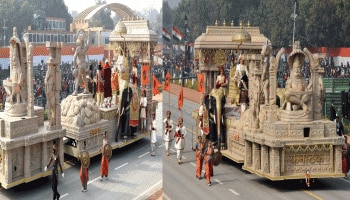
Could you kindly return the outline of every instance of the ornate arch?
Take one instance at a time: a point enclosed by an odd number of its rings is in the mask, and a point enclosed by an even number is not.
[[[90,7],[81,12],[78,16],[73,19],[73,27],[72,27],[74,30],[81,29],[89,28],[89,22],[90,20],[97,12],[106,8],[114,12],[123,19],[128,19],[126,20],[135,19],[138,17],[135,14],[129,7],[119,3],[111,3],[109,4],[98,5],[92,6]]]

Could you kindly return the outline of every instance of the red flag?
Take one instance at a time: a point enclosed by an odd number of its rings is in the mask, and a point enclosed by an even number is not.
[[[164,89],[164,91],[169,91],[170,89],[170,72],[168,71],[165,78]]]
[[[143,66],[142,67],[142,72],[141,77],[142,75],[141,84],[147,85],[145,84],[149,84],[149,79],[148,75],[149,71],[149,66],[147,65]]]
[[[158,89],[160,85],[159,81],[158,80],[155,76],[154,74],[153,77],[153,87],[152,91],[153,95],[155,95],[160,94],[159,89]]]
[[[204,93],[204,74],[200,73],[197,74],[198,84],[198,92],[203,93]]]
[[[183,104],[183,89],[181,86],[180,93],[178,99],[178,109],[181,110],[182,110]]]

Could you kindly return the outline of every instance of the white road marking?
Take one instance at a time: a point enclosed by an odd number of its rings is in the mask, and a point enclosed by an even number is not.
[[[157,147],[162,148],[163,144],[162,144]]]
[[[181,157],[184,159],[186,159],[186,157],[184,156]]]
[[[98,177],[90,181],[89,180],[87,184],[90,185],[88,184],[92,183],[100,178],[100,176],[98,176]]]
[[[216,179],[213,179],[220,184],[223,184],[220,180]]]
[[[128,163],[124,163],[124,164],[114,169],[115,170],[117,170],[127,165],[128,165]]]
[[[162,180],[161,180],[155,184],[151,187],[139,195],[135,198],[133,199],[135,200],[140,199],[144,199],[145,197],[143,196],[150,192],[154,192],[151,190],[153,190],[160,185],[160,188],[158,189],[161,189]]]
[[[238,196],[241,195],[232,189],[229,189],[229,191],[230,191],[234,194]]]
[[[175,150],[171,149],[169,149],[173,152],[177,152]]]
[[[195,168],[196,166],[196,164],[192,162],[189,163],[194,166]]]
[[[140,158],[141,158],[146,155],[150,153],[151,152],[147,152],[139,156],[137,157]]]
[[[341,178],[339,179],[347,182],[350,183],[350,181],[348,179]]]
[[[69,193],[66,193],[62,195],[61,194],[60,198],[63,198],[69,195]]]

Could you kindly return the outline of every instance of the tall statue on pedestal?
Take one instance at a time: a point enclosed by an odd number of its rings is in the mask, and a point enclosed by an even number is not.
[[[78,46],[77,47],[74,54],[73,61],[73,66],[74,70],[73,71],[73,75],[75,78],[75,86],[74,91],[72,95],[75,96],[78,94],[78,88],[84,84],[84,94],[89,94],[88,82],[88,78],[85,76],[89,75],[89,70],[87,62],[85,61],[85,57],[89,47],[89,38],[90,30],[87,35],[87,37],[84,30],[80,29],[77,34],[77,38],[76,42]]]
[[[20,40],[17,35],[16,26],[13,29],[13,35],[10,40],[10,77],[3,81],[3,84],[7,94],[5,108],[5,113],[15,116],[21,116],[27,114],[27,107],[26,103],[27,99],[27,86],[26,77],[27,73],[26,68],[26,63],[22,62],[25,57],[26,51],[22,52],[22,46]]]

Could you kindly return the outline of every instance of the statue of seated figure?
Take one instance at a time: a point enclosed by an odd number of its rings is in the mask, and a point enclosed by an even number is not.
[[[312,84],[311,80],[309,85],[307,85],[305,80],[304,79],[301,74],[301,68],[303,60],[305,56],[304,54],[300,52],[290,57],[291,59],[289,64],[291,65],[291,63],[292,63],[290,76],[287,81],[286,84],[285,101],[283,105],[283,108],[287,110],[291,110],[296,111],[301,109],[305,112],[309,112],[309,103],[311,99],[312,93]]]

